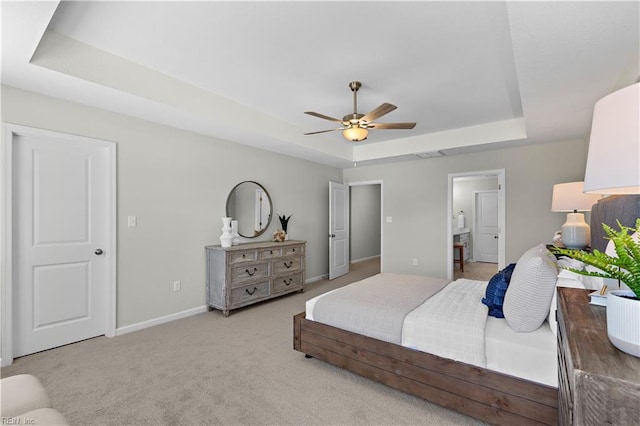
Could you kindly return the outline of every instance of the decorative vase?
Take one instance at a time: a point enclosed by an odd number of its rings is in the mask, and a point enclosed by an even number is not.
[[[233,220],[231,221],[231,225],[232,231],[231,231],[233,238],[232,245],[238,245],[240,242],[240,236],[238,232],[238,220]]]
[[[590,245],[590,227],[585,221],[583,213],[567,213],[567,221],[562,226],[562,242],[566,248],[573,249],[584,249]]]
[[[221,236],[219,237],[221,244],[221,246],[226,248],[232,246],[233,238],[231,225],[232,217],[222,217],[223,227],[221,228],[222,232]]]
[[[609,293],[607,297],[607,306],[606,310],[607,320],[607,330],[608,336],[612,344],[622,351],[640,358],[640,299],[636,298],[634,293],[629,290],[614,290]]]

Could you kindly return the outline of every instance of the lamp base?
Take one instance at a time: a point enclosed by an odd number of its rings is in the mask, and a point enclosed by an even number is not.
[[[567,221],[562,226],[562,242],[567,249],[586,249],[590,244],[590,226],[585,222],[583,213],[567,213]]]

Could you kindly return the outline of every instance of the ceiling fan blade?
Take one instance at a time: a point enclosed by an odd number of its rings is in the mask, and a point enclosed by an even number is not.
[[[339,130],[344,130],[344,128],[336,128],[338,129],[333,129],[318,131],[314,132],[304,133],[304,135],[310,135],[322,133],[334,131]]]
[[[339,123],[341,123],[344,121],[342,120],[315,112],[308,111],[304,113],[306,114],[327,120]]]
[[[396,106],[388,103],[383,103],[382,105],[364,115],[361,119],[363,121],[371,122],[380,117],[389,113],[397,108]]]
[[[366,127],[373,129],[413,129],[417,123],[413,122],[407,122],[405,123],[369,123]]]

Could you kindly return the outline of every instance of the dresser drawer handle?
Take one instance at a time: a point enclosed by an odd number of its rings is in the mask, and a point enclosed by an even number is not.
[[[242,255],[243,260],[246,256],[245,254],[242,254]]]
[[[288,279],[290,280],[283,280],[283,283],[287,286],[288,286],[293,282],[293,278]]]
[[[245,270],[246,272],[249,276],[253,276],[257,271],[257,268],[255,268],[254,267],[253,272],[252,272],[247,269]]]
[[[253,291],[248,290],[250,289],[245,289],[245,290],[247,294],[251,295],[255,294],[256,290],[257,292],[257,287],[254,287]]]
[[[273,254],[273,250],[270,250],[270,254],[272,255]]]
[[[283,263],[286,268],[288,269],[292,266],[294,262],[292,261],[290,261],[288,265],[287,262],[285,262]]]
[[[292,248],[292,252],[295,252],[297,250],[294,248]]]

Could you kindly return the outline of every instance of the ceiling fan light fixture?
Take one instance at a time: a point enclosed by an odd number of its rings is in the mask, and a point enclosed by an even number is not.
[[[357,142],[362,141],[366,139],[368,135],[368,129],[359,127],[353,126],[343,130],[343,137],[349,141],[353,142]]]
[[[349,87],[353,93],[353,113],[346,115],[341,119],[310,111],[304,112],[306,114],[333,122],[339,123],[343,126],[342,128],[323,130],[315,132],[304,133],[306,135],[311,135],[339,130],[343,130],[343,137],[347,140],[353,142],[358,142],[367,139],[369,129],[414,129],[416,122],[394,123],[375,123],[375,120],[383,116],[396,109],[396,106],[388,103],[384,103],[366,114],[361,114],[357,112],[357,91],[361,87],[361,83],[357,81],[351,81]]]

